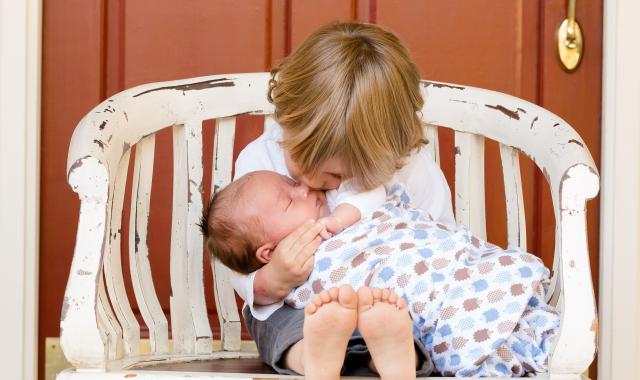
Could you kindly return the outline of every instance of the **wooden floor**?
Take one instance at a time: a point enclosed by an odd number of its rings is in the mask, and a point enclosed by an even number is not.
[[[183,363],[170,363],[156,364],[144,367],[144,371],[160,371],[183,372],[231,373],[244,374],[258,374],[275,375],[278,373],[269,366],[264,363],[260,358],[255,359],[231,359],[227,360],[221,359]],[[369,377],[378,377],[366,368],[362,367],[344,374],[346,376]]]
[[[201,372],[243,373],[256,374],[277,374],[274,370],[257,357],[256,359],[222,359],[184,363],[170,363],[156,364],[144,367],[144,371]]]

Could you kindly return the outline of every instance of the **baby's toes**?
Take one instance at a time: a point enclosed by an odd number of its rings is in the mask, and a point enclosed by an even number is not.
[[[371,288],[372,292],[374,303],[380,301],[382,297],[382,290],[379,288]]]
[[[322,290],[318,295],[322,301],[323,303],[327,303],[331,302],[332,298],[329,292],[325,290]]]
[[[388,297],[388,302],[393,304],[397,304],[398,298],[397,294],[394,291],[390,291],[389,298]]]

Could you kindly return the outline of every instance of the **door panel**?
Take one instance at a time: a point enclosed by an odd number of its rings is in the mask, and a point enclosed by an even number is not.
[[[62,2],[47,1],[43,3],[42,66],[41,141],[40,216],[39,299],[38,303],[39,337],[38,341],[39,379],[44,377],[44,337],[59,336],[59,324],[63,297],[72,257],[79,212],[79,198],[70,190],[66,180],[66,162],[68,145],[75,125],[88,111],[102,100],[101,87],[102,75],[101,30],[102,6],[100,1],[71,0]]]
[[[583,62],[575,73],[566,73],[559,65],[554,48],[555,30],[565,16],[566,1],[514,0],[326,0],[318,1],[266,0],[241,2],[229,0],[193,0],[178,2],[167,0],[50,0],[44,3],[42,115],[41,242],[39,341],[41,379],[44,337],[59,335],[59,315],[74,244],[79,202],[66,183],[66,155],[72,130],[82,116],[103,99],[129,87],[145,83],[221,73],[268,71],[302,42],[306,35],[325,23],[336,20],[356,20],[377,23],[395,32],[407,45],[424,78],[493,89],[524,98],[555,112],[575,127],[584,139],[598,165],[600,158],[600,120],[602,0],[578,2],[577,13],[586,41]],[[158,135],[154,168],[149,245],[154,281],[161,303],[167,312],[169,303],[168,262],[170,240],[172,148],[170,131]],[[520,157],[526,213],[528,249],[551,264],[554,244],[554,220],[549,191],[544,177],[527,157]],[[488,143],[486,149],[486,181],[493,189],[486,197],[488,239],[500,245],[506,245],[505,210],[501,167],[496,143]],[[599,204],[597,199],[588,205],[588,224],[594,281],[597,287]],[[261,134],[262,117],[238,117],[236,157],[241,147]],[[449,183],[453,184],[454,147],[452,133],[440,131],[442,166]],[[205,200],[209,195],[213,131],[212,122],[205,122]],[[210,313],[215,316],[210,270],[205,259],[206,295]],[[129,203],[124,208],[123,263],[127,272],[127,232]],[[129,286],[129,299],[135,301]]]

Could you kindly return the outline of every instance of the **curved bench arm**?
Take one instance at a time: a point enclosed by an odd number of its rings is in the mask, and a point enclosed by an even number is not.
[[[81,203],[76,242],[71,268],[65,292],[60,325],[61,346],[67,358],[75,368],[105,368],[109,341],[98,324],[98,288],[102,270],[103,253],[107,237],[105,236],[109,179],[106,167],[95,158],[88,156],[76,162],[69,172],[68,181],[72,188],[79,194]]]
[[[552,374],[582,373],[593,360],[596,346],[597,315],[589,261],[586,225],[586,201],[595,197],[599,190],[599,175],[591,155],[582,139],[570,125],[556,115],[536,105],[515,97],[492,91],[443,83],[423,81],[425,104],[423,110],[423,120],[429,124],[444,126],[459,131],[482,135],[503,144],[517,149],[533,160],[543,173],[550,186],[556,222],[556,235],[554,265],[555,290],[559,291],[557,305],[561,311],[561,332],[556,341],[549,368]]]
[[[273,114],[273,106],[267,101],[266,96],[269,73],[251,73],[208,76],[176,81],[146,84],[120,92],[96,106],[79,123],[73,133],[68,154],[67,165],[68,183],[81,199],[81,208],[73,260],[67,285],[61,320],[61,345],[67,359],[77,368],[105,368],[109,356],[118,356],[117,337],[109,336],[109,326],[103,326],[104,318],[100,314],[99,285],[107,241],[106,230],[108,226],[107,213],[119,164],[129,149],[144,137],[171,126],[188,122],[248,114]]]

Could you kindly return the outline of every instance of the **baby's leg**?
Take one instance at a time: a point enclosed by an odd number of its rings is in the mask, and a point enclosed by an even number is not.
[[[375,369],[383,379],[416,379],[416,355],[412,333],[412,325],[407,308],[406,303],[393,292],[386,289],[360,288],[358,292],[358,328],[367,345],[372,358]]]
[[[347,345],[355,329],[357,321],[357,295],[351,287],[346,285],[339,288],[333,288],[328,291],[324,291],[315,296],[305,309],[304,332],[304,338],[290,349],[285,358],[285,365],[296,372],[303,373],[306,379],[339,379],[342,366],[344,361]]]

